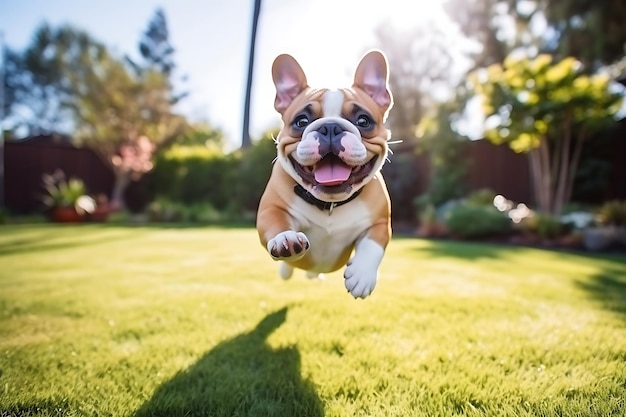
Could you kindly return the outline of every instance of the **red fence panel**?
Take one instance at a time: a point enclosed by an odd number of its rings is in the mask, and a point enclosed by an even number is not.
[[[529,205],[533,203],[528,160],[526,155],[517,154],[504,145],[498,146],[492,144],[485,140],[480,140],[469,143],[468,150],[469,169],[466,184],[469,190],[476,190],[486,188],[503,195],[507,198],[516,202],[523,202]]]
[[[77,148],[68,144],[55,143],[48,137],[40,137],[27,140],[5,142],[5,204],[8,209],[17,213],[29,213],[43,210],[41,198],[43,192],[42,183],[42,174],[51,173],[58,169],[62,170],[68,178],[75,177],[84,180],[88,194],[94,195],[103,194],[110,196],[113,184],[113,173],[93,151],[87,148]]]

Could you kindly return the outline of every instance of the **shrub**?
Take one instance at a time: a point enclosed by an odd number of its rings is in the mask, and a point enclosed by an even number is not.
[[[467,205],[482,206],[493,206],[494,200],[496,193],[489,189],[480,189],[472,192],[467,196],[466,201]]]
[[[615,200],[604,203],[599,209],[598,214],[598,219],[600,223],[605,225],[622,226],[626,226],[626,201],[619,201]]]
[[[415,173],[418,166],[420,157],[411,151],[405,151],[400,150],[389,156],[389,162],[385,163],[382,168],[382,174],[385,179],[390,198],[393,203],[392,220],[413,223],[420,215],[416,212],[415,198],[420,187],[419,174],[406,175],[408,172]],[[420,209],[424,206],[416,208]]]
[[[545,214],[537,214],[529,219],[529,229],[537,233],[538,236],[544,239],[553,239],[563,235],[566,231],[565,225],[562,224],[559,219],[551,215]]]
[[[160,198],[148,205],[147,212],[149,220],[153,222],[177,222],[182,220],[183,214],[183,206],[180,204],[164,198]]]
[[[240,160],[236,175],[236,179],[233,184],[233,191],[232,200],[230,206],[231,211],[236,208],[244,212],[256,212],[261,197],[271,173],[272,167],[272,162],[276,157],[276,145],[272,139],[271,131],[269,132],[247,149],[240,151]],[[273,136],[277,136],[277,130]]]
[[[182,221],[194,223],[216,223],[224,220],[224,215],[208,203],[196,203],[184,207],[182,211]]]
[[[447,226],[450,232],[463,238],[476,238],[493,236],[507,234],[512,230],[512,225],[510,220],[502,213],[498,211],[493,207],[470,205],[465,204],[454,207],[448,214],[447,221]]]
[[[4,207],[0,206],[0,224],[3,224],[7,222],[9,217],[9,213],[7,209]]]
[[[233,218],[255,212],[272,168],[272,162],[276,156],[276,148],[269,133],[260,140],[254,143],[252,147],[227,154],[216,148],[209,148],[203,145],[174,145],[157,157],[154,170],[150,178],[151,195],[156,196],[156,202],[151,205],[148,212],[161,212],[158,206],[163,206],[165,201],[169,212],[181,212],[173,217],[183,220],[186,216],[184,209],[174,207],[174,202],[184,206],[200,205],[211,206],[211,210],[196,207],[188,210],[191,217],[204,216],[214,218],[215,214],[205,214],[214,210]]]
[[[219,209],[226,207],[232,194],[234,180],[239,164],[239,157],[235,155],[224,155],[219,151],[199,145],[191,146],[184,146],[176,145],[169,149],[157,158],[152,178],[153,184],[156,190],[156,195],[166,199],[186,204],[191,204],[199,202],[209,202]]]

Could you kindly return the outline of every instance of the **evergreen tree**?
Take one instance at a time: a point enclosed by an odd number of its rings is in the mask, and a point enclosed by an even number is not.
[[[169,41],[169,33],[165,14],[163,10],[159,8],[155,11],[154,15],[150,21],[147,28],[139,42],[139,51],[147,66],[169,77],[172,73],[176,66],[173,58],[175,50],[171,45]]]
[[[161,74],[168,83],[171,91],[170,102],[173,105],[179,102],[188,95],[188,92],[176,92],[173,81],[176,66],[174,58],[175,50],[170,42],[170,36],[165,13],[162,9],[158,8],[149,22],[147,28],[140,39],[138,47],[142,62],[134,62],[130,57],[126,57],[127,60],[139,75],[148,71],[153,71]],[[182,76],[182,81],[186,78]]]

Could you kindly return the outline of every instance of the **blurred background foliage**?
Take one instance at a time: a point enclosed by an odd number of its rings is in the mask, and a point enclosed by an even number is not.
[[[614,171],[609,138],[619,117],[623,92],[618,81],[626,79],[626,4],[621,0],[447,0],[443,6],[457,29],[438,27],[436,21],[404,29],[386,25],[379,27],[374,45],[385,51],[390,62],[390,84],[396,101],[388,122],[395,144],[384,170],[394,207],[394,219],[410,223],[419,221],[419,213],[434,213],[450,202],[468,197],[467,177],[472,169],[479,169],[467,158],[469,141],[485,138],[528,155],[535,199],[527,202],[546,215],[557,216],[573,201],[599,203]],[[195,207],[192,212],[205,207],[210,217],[252,218],[275,157],[274,128],[240,149],[231,150],[220,128],[205,121],[191,121],[177,111],[177,104],[185,100],[187,91],[175,88],[174,80],[185,80],[176,67],[175,50],[170,43],[166,15],[160,9],[155,12],[138,42],[139,60],[117,54],[82,29],[64,25],[55,28],[43,22],[24,51],[5,48],[5,114],[14,121],[13,130],[6,132],[9,141],[42,134],[67,134],[75,144],[93,148],[116,174],[109,200],[134,211],[149,210],[154,217],[162,207]],[[454,213],[463,223],[485,211],[471,208],[471,213]],[[131,158],[148,158],[151,164],[134,165]],[[142,195],[141,202],[130,204],[129,194]],[[151,147],[141,147],[141,138],[149,138]]]

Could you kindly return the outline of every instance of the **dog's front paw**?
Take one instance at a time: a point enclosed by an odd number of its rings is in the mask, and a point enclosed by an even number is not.
[[[267,243],[267,249],[271,256],[275,260],[286,260],[293,261],[302,258],[308,250],[310,246],[308,239],[304,233],[292,231],[285,231],[280,233]]]
[[[378,272],[376,267],[368,263],[356,262],[354,258],[348,264],[344,272],[345,286],[349,293],[356,298],[365,298],[373,292],[377,282]]]

